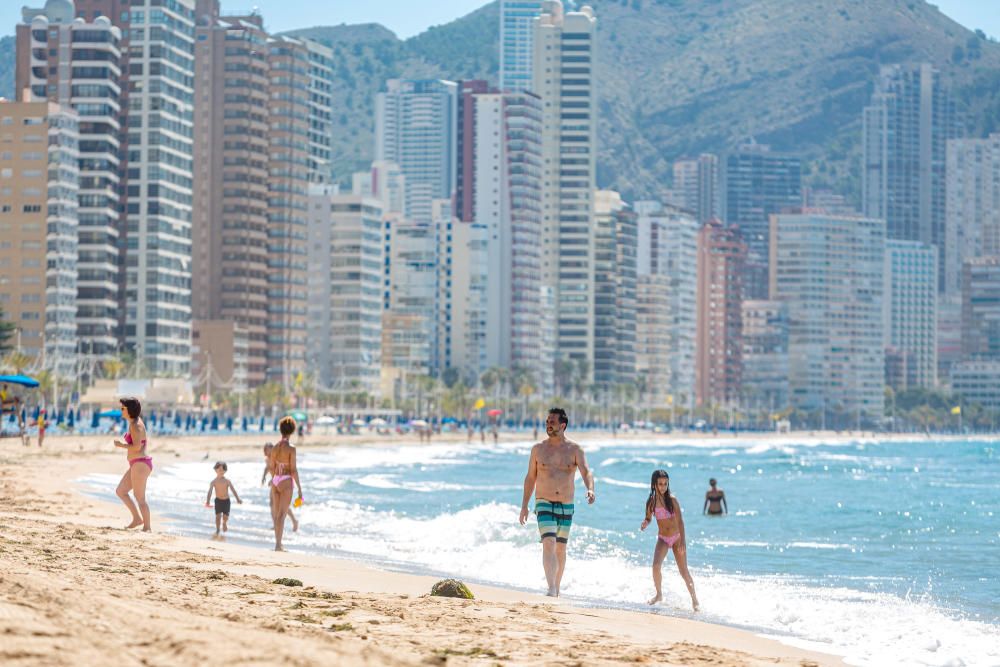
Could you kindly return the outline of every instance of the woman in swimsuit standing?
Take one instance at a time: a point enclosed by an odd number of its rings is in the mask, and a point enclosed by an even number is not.
[[[141,405],[138,399],[133,397],[125,397],[120,400],[122,408],[122,416],[127,420],[128,430],[123,441],[114,440],[114,446],[126,449],[129,468],[124,474],[115,492],[132,514],[132,521],[125,529],[130,529],[143,525],[143,532],[151,532],[150,513],[145,496],[147,480],[152,471],[152,458],[146,455],[147,439],[146,429],[140,417]],[[130,490],[135,497],[135,503],[129,495]]]
[[[658,534],[653,561],[653,579],[656,595],[647,602],[652,605],[662,601],[662,591],[661,587],[662,577],[661,567],[669,549],[672,550],[680,573],[686,584],[690,594],[694,611],[698,611],[699,606],[692,578],[687,568],[685,530],[680,505],[676,497],[671,495],[669,488],[669,474],[664,470],[656,470],[651,477],[651,490],[646,505],[646,516],[639,530],[645,530],[655,515],[658,528]]]
[[[271,486],[271,509],[276,542],[275,551],[284,551],[282,541],[285,518],[288,512],[292,498],[293,482],[298,489],[298,499],[303,497],[296,464],[296,451],[288,440],[296,431],[296,421],[288,415],[279,421],[279,428],[282,438],[272,449],[269,456],[269,467],[272,473]]]

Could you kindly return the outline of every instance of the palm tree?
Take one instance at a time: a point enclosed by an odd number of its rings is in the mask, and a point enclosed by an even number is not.
[[[33,358],[21,352],[15,350],[7,353],[3,359],[3,364],[4,368],[11,370],[16,374],[22,374],[27,367],[32,364]]]
[[[12,349],[10,342],[15,335],[16,329],[16,325],[12,322],[7,321],[5,318],[2,306],[0,306],[0,354],[3,354]]]

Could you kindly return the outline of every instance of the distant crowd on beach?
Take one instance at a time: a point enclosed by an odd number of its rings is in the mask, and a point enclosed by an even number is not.
[[[530,514],[534,514],[542,550],[542,564],[547,584],[547,595],[558,598],[566,565],[567,546],[575,514],[574,498],[576,473],[583,479],[588,505],[596,502],[595,480],[582,447],[565,436],[570,421],[563,408],[552,408],[548,413],[545,424],[546,437],[532,447],[524,480],[519,523],[525,526]],[[662,562],[672,553],[680,575],[687,586],[693,609],[698,612],[699,603],[687,562],[685,527],[681,503],[671,490],[669,473],[659,468],[651,473],[649,493],[639,531],[645,531],[655,520],[657,533],[652,559],[652,576],[655,593],[647,602],[652,606],[662,601]],[[298,470],[296,449],[290,439],[302,428],[292,416],[285,416],[278,423],[280,440],[264,445],[265,465],[260,483],[267,484],[276,551],[284,551],[283,540],[286,520],[291,522],[293,532],[299,529],[299,521],[291,508],[303,505],[303,493]],[[147,451],[148,439],[140,401],[132,396],[120,399],[122,417],[126,420],[127,430],[122,440],[114,440],[114,446],[125,449],[128,467],[115,491],[133,517],[126,529],[141,527],[150,532],[150,512],[146,497],[147,481],[153,470],[153,460]],[[215,475],[209,484],[204,506],[211,508],[214,494],[215,539],[220,539],[228,530],[233,499],[242,504],[236,488],[227,477],[228,463],[219,460],[213,467]],[[726,494],[712,478],[704,497],[702,512],[713,517],[729,514]],[[528,510],[534,496],[533,511]]]

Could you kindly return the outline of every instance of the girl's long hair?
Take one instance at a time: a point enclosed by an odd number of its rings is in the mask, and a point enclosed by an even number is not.
[[[668,512],[673,513],[674,511],[669,485],[669,475],[665,470],[659,469],[652,473],[650,486],[651,490],[646,505],[647,514],[652,514],[656,504],[657,488],[657,481],[661,478],[667,478],[667,491],[663,494],[661,499]]]

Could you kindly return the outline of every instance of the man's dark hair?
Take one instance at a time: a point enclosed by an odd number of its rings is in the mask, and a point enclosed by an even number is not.
[[[568,427],[568,417],[566,412],[563,408],[554,407],[549,410],[548,415],[557,415],[560,423]]]

